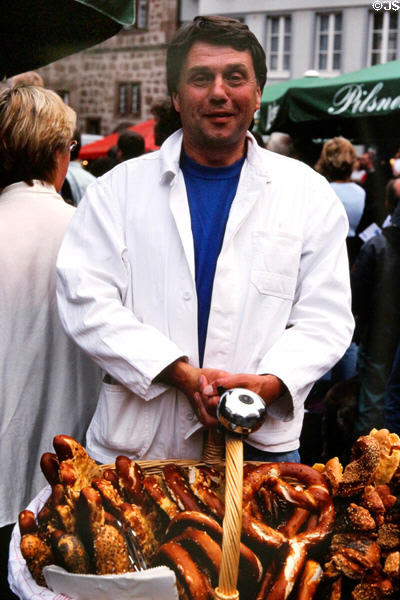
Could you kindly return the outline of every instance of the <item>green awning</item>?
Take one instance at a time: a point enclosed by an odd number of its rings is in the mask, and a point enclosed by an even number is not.
[[[263,132],[270,132],[271,129],[282,105],[286,94],[288,90],[294,87],[299,88],[308,87],[314,85],[319,78],[314,76],[305,76],[303,77],[273,84],[267,83],[263,91],[261,102],[259,130]]]
[[[116,34],[124,26],[132,25],[135,20],[135,0],[0,0],[2,9],[0,23],[0,80],[22,72],[33,70],[97,44]]]
[[[259,129],[265,132],[282,131],[297,135],[304,135],[308,133],[311,137],[330,137],[340,134],[350,138],[365,139],[375,139],[397,135],[400,124],[400,59],[331,78],[315,79],[311,82],[304,82],[304,78],[290,84],[280,97],[269,100],[267,87],[261,103]]]

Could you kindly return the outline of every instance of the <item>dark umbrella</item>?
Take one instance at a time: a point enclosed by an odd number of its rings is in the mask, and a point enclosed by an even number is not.
[[[135,0],[0,0],[1,11],[0,30],[0,80],[16,74],[35,69],[99,43],[116,34],[125,25],[133,25],[135,17]]]

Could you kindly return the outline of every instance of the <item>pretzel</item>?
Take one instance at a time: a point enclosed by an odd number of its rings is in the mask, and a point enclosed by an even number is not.
[[[183,588],[188,600],[211,600],[212,596],[212,589],[207,577],[197,566],[185,548],[176,542],[171,540],[161,546],[158,555],[158,564],[164,564],[174,570],[176,574],[179,587]]]
[[[216,517],[222,520],[225,514],[224,495],[225,494],[224,479],[219,471],[210,466],[193,466],[188,468],[188,478],[190,487],[194,494],[207,509]]]
[[[176,503],[169,496],[162,478],[158,475],[146,475],[143,481],[144,488],[159,508],[163,514],[167,516],[169,520],[173,519],[180,511]]]
[[[319,563],[313,560],[307,560],[299,583],[299,587],[298,591],[297,600],[312,600],[319,584],[322,579],[323,575],[323,571]]]
[[[59,463],[56,453],[46,452],[41,456],[40,465],[41,469],[46,479],[51,486],[53,486],[60,483],[59,472]]]
[[[324,539],[331,529],[334,518],[334,511],[333,504],[324,476],[311,467],[297,463],[266,463],[248,471],[244,478],[243,485],[243,530],[249,541],[258,545],[274,548],[279,548],[287,542],[287,537],[280,532],[273,529],[261,521],[255,520],[252,511],[252,500],[262,485],[267,484],[269,480],[276,492],[285,500],[308,510],[319,511],[320,515],[317,526],[312,531],[308,530],[298,535],[298,540],[308,546],[317,544]],[[302,492],[281,479],[283,477],[295,478],[301,483],[309,487]]]
[[[75,440],[71,437],[66,435],[58,435],[53,438],[53,443],[57,456],[59,464],[58,472],[60,480],[63,485],[65,490],[67,503],[74,509],[79,497],[82,489],[91,485],[91,482],[94,477],[99,477],[101,473],[100,469],[94,460],[87,454],[85,449]]]
[[[196,558],[196,562],[209,577],[212,587],[215,588],[218,584],[218,578],[221,564],[222,554],[221,546],[206,532],[192,527],[187,527],[180,536],[175,537],[173,541],[179,544],[189,551],[190,555]]]
[[[335,514],[332,500],[324,476],[312,467],[296,463],[268,463],[247,471],[243,484],[243,528],[248,541],[261,548],[286,549],[286,558],[280,571],[276,574],[278,563],[274,561],[264,578],[257,600],[277,600],[285,599],[289,596],[306,560],[308,548],[323,541],[332,528]],[[263,485],[272,490],[286,502],[292,504],[296,507],[288,521],[277,532],[263,522],[254,518],[253,499]],[[301,489],[286,482],[283,477],[295,479],[307,488]],[[307,520],[306,530],[298,532]]]
[[[33,534],[37,533],[38,529],[34,513],[29,510],[24,510],[19,513],[18,522],[21,536],[28,534]]]
[[[214,519],[206,514],[194,511],[185,511],[178,514],[171,521],[166,532],[166,539],[169,540],[178,538],[184,533],[187,528],[191,528],[198,529],[205,532],[214,540],[221,545],[223,532],[221,525]],[[238,584],[243,587],[247,586],[253,588],[258,587],[263,573],[261,562],[253,551],[241,542],[240,547],[239,574],[239,579]]]
[[[93,488],[87,487],[82,489],[80,497],[80,501],[82,512],[86,512],[86,515],[82,514],[83,520],[87,522],[91,538],[94,555],[95,570],[98,575],[123,573],[132,570],[132,567],[126,543],[122,534],[119,530],[112,525],[106,524],[106,518],[101,496],[99,492]]]
[[[159,545],[156,539],[156,535],[158,532],[158,524],[152,520],[152,515],[146,514],[144,508],[135,504],[125,502],[118,492],[109,481],[102,478],[95,478],[92,483],[95,488],[100,492],[107,510],[113,515],[135,531],[143,553],[146,560],[150,561]]]
[[[143,492],[143,483],[144,475],[139,465],[126,456],[121,455],[116,458],[115,463],[116,474],[118,478],[119,488],[126,501],[132,503],[139,505],[142,505],[144,501]]]
[[[295,537],[288,541],[288,552],[283,566],[274,581],[271,589],[269,590],[267,595],[259,599],[262,600],[266,599],[271,600],[285,600],[291,592],[298,576],[302,569],[307,556],[306,544],[297,541]]]
[[[180,509],[181,510],[189,510],[202,512],[203,506],[199,503],[191,490],[183,473],[181,468],[175,464],[171,464],[163,467],[162,471],[164,480],[169,493]]]

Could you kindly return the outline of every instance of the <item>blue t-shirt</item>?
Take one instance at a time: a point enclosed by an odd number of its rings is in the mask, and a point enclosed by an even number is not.
[[[217,260],[222,246],[225,229],[231,205],[237,190],[241,169],[244,162],[244,157],[229,167],[210,167],[201,165],[190,159],[186,154],[181,157],[181,166],[183,173],[188,197],[194,246],[195,260],[195,275],[198,305],[198,323],[199,355],[200,365],[203,364],[205,346],[213,283]]]

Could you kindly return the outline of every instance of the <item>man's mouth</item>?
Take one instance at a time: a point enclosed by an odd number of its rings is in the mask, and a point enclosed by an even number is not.
[[[222,121],[231,118],[233,115],[233,113],[227,112],[215,112],[211,113],[207,113],[205,116],[211,120]]]

